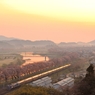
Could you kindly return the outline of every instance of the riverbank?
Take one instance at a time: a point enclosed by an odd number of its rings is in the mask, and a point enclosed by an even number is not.
[[[24,61],[26,61],[21,65],[26,65],[32,63],[33,63],[36,62],[34,63],[39,62],[48,61],[50,59],[48,57],[39,55],[37,54],[34,55],[32,52],[22,52],[20,55],[22,56]]]

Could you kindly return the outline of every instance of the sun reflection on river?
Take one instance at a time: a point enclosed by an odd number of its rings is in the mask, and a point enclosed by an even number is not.
[[[32,52],[22,52],[21,55],[23,56],[23,60],[25,60],[25,63],[22,64],[24,65],[36,62],[44,61],[48,61],[49,59],[47,56],[35,55],[34,56]]]

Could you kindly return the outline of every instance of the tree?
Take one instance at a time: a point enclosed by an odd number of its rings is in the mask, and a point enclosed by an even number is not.
[[[90,64],[90,65],[87,69],[88,74],[90,75],[94,75],[94,68],[93,64]]]
[[[8,94],[6,95],[63,95],[62,92],[60,92],[52,88],[36,87],[33,87],[29,85],[26,85],[22,87],[12,92],[11,92]]]

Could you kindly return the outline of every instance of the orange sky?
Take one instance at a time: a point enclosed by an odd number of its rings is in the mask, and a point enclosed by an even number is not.
[[[54,0],[56,1],[52,0],[48,2],[44,2],[49,0],[40,0],[42,1],[41,3],[37,2],[39,0],[35,0],[35,2],[33,0],[23,0],[25,2],[21,2],[22,0],[1,0],[0,3],[0,35],[2,35],[10,37],[15,37],[23,39],[34,40],[51,40],[58,43],[59,42],[73,42],[73,41],[77,42],[81,41],[86,42],[88,42],[95,39],[95,9],[94,4],[95,4],[94,0],[92,0],[93,2],[91,3],[91,0],[89,3],[88,1],[85,3],[80,0],[67,0],[68,2],[63,1],[65,0]],[[62,3],[66,3],[65,5],[67,6],[63,7],[62,4]],[[70,5],[71,3],[71,1],[73,1],[72,4],[74,5]],[[42,3],[43,2],[43,5],[41,5]],[[79,3],[75,2],[78,1],[78,2]],[[34,5],[32,4],[33,2],[34,4]],[[80,3],[79,2],[80,1],[81,1]],[[26,3],[27,1],[27,5]],[[84,8],[83,6],[84,4]],[[60,6],[62,7],[59,7]],[[91,10],[88,10],[89,9]]]

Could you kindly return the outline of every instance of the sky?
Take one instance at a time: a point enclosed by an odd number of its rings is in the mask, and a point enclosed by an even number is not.
[[[9,37],[21,38],[22,39],[35,41],[33,40],[51,40],[57,43],[62,42],[80,42],[80,41],[84,42],[88,42],[92,40],[95,40],[95,0],[0,0],[0,35],[6,36]]]

